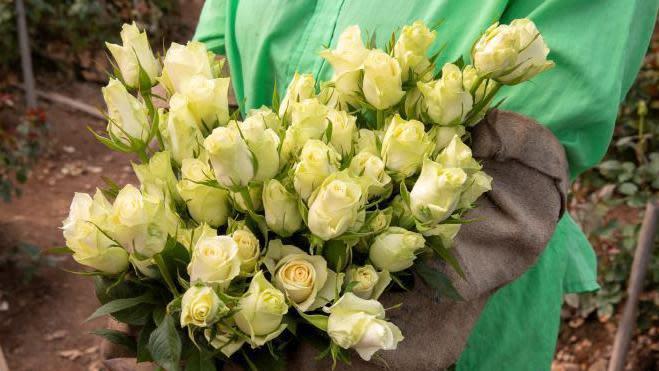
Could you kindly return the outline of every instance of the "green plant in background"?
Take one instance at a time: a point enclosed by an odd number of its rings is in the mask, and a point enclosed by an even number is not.
[[[596,249],[599,259],[599,277],[601,288],[600,292],[566,296],[566,302],[575,309],[575,315],[585,318],[595,312],[601,321],[607,321],[615,312],[624,297],[645,205],[648,201],[659,198],[659,48],[655,40],[634,86],[621,107],[611,146],[603,162],[595,168],[583,174],[574,185],[571,203],[571,211],[580,222]],[[659,246],[655,245],[645,288],[646,295],[641,296],[639,326],[642,331],[647,329],[652,321],[659,321]]]
[[[0,122],[0,199],[9,202],[13,196],[20,196],[20,190],[16,184],[26,182],[30,168],[45,147],[48,128],[46,121],[45,113],[39,109],[34,109],[19,117],[19,123]],[[0,94],[0,114],[4,111],[15,111],[12,98],[9,94]]]
[[[42,0],[25,0],[32,51],[36,57],[50,61],[62,62],[62,58],[73,58],[85,50],[100,50],[105,40],[116,41],[122,23],[134,20],[146,27],[149,31],[167,36],[167,33],[175,29],[180,23],[173,20],[177,15],[178,1],[174,0],[60,0],[56,1]],[[0,0],[0,51],[0,71],[13,68],[19,59],[16,34],[15,9],[14,0]],[[57,57],[52,54],[63,54]]]

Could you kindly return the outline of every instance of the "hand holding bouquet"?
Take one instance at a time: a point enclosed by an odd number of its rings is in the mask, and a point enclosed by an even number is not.
[[[146,36],[134,25],[124,25],[121,45],[107,44],[116,62],[115,75],[102,91],[108,108],[107,134],[93,133],[108,148],[138,156],[140,164],[132,164],[141,186],[113,184],[91,195],[77,193],[62,227],[68,250],[76,261],[92,269],[82,273],[96,276],[97,294],[102,305],[91,317],[111,314],[115,319],[140,328],[137,339],[107,329],[98,333],[135,347],[138,361],[154,361],[166,369],[178,369],[183,362],[213,369],[217,363],[234,360],[255,368],[263,357],[277,359],[293,339],[321,344],[321,355],[347,362],[350,348],[368,362],[379,350],[394,350],[405,334],[386,318],[387,309],[377,300],[389,290],[410,290],[416,274],[441,296],[455,299],[459,296],[446,276],[428,263],[439,258],[461,272],[450,246],[480,196],[492,188],[492,179],[472,156],[468,132],[485,116],[499,87],[526,81],[554,64],[546,59],[549,50],[531,20],[519,19],[508,25],[492,25],[472,49],[472,66],[459,61],[436,68],[437,55],[427,55],[437,33],[418,21],[392,36],[384,51],[375,47],[375,36],[365,45],[358,25],[343,31],[335,49],[320,53],[335,69],[331,80],[317,83],[310,74],[295,74],[282,99],[274,92],[272,106],[249,111],[241,122],[238,112],[230,113],[227,99],[229,79],[219,75],[223,65],[201,43],[171,44],[161,63],[150,49]],[[151,90],[157,83],[165,87],[167,97],[160,97]],[[167,101],[167,108],[156,108],[155,100]]]

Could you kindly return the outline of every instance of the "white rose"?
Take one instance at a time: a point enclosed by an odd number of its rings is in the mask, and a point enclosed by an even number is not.
[[[334,298],[334,294],[341,284],[337,284],[337,274],[327,268],[327,263],[321,255],[310,255],[295,246],[282,244],[280,240],[273,240],[269,244],[264,263],[272,275],[274,285],[284,292],[294,307],[303,312],[318,309]]]
[[[280,104],[279,113],[279,117],[290,119],[290,110],[293,103],[302,101],[303,100],[315,97],[315,80],[311,74],[299,74],[296,72],[292,80],[289,84],[283,99]]]
[[[304,145],[298,160],[294,167],[293,183],[295,189],[302,199],[307,200],[315,189],[331,174],[338,170],[340,156],[335,150],[319,140],[308,140]]]
[[[491,184],[493,179],[483,171],[478,171],[469,177],[466,183],[466,188],[463,192],[461,196],[459,201],[458,208],[465,208],[469,207],[474,204],[479,197],[484,193],[489,191],[492,189]]]
[[[469,91],[465,90],[463,83],[462,71],[454,64],[445,64],[442,69],[442,75],[440,79],[426,83],[420,82],[417,85],[424,99],[428,115],[433,122],[440,125],[447,126],[461,124],[473,106],[473,99]]]
[[[404,26],[394,47],[394,56],[398,61],[401,67],[403,80],[408,80],[410,70],[419,76],[420,79],[424,80],[432,77],[433,70],[430,62],[426,56],[428,49],[435,39],[436,35],[436,31],[431,31],[421,20],[417,20],[411,25]]]
[[[385,316],[384,307],[378,301],[361,299],[352,293],[345,293],[329,310],[328,327],[327,332],[333,342],[345,349],[352,348],[359,354],[362,359],[369,361],[378,350],[395,350],[398,343],[404,339],[399,328],[393,324],[384,320]]]
[[[356,117],[351,115],[344,111],[339,111],[332,109],[327,112],[327,118],[332,126],[330,143],[340,155],[345,156],[352,153],[352,145],[357,136]]]
[[[461,168],[470,174],[481,169],[481,165],[473,158],[471,149],[456,135],[451,140],[447,146],[437,155],[436,162],[447,168]]]
[[[262,202],[262,198],[263,184],[254,184],[247,186],[247,192],[230,192],[231,199],[233,200],[233,204],[236,209],[242,213],[255,212],[261,211],[263,207]],[[245,195],[249,195],[249,199],[244,198]]]
[[[292,104],[291,113],[292,118],[290,127],[286,131],[282,145],[281,153],[282,161],[285,162],[293,155],[297,154],[300,149],[304,146],[306,142],[312,139],[320,139],[325,135],[328,123],[327,118],[328,108],[320,103],[317,99],[308,99],[298,102]]]
[[[274,112],[269,107],[263,106],[257,109],[250,109],[247,114],[247,119],[246,117],[245,122],[252,120],[256,120],[262,122],[266,128],[272,129],[276,132],[280,132],[283,128],[282,122],[278,115]]]
[[[240,266],[241,274],[247,275],[255,271],[260,255],[260,243],[257,237],[246,227],[234,231],[231,235],[231,237],[235,242],[238,247],[238,255],[241,262]]]
[[[204,336],[212,347],[219,350],[227,357],[229,357],[241,348],[245,341],[237,333],[233,326],[231,328],[221,323],[216,323],[215,331],[209,328],[204,330]],[[210,337],[214,334],[215,334],[213,338]]]
[[[382,131],[375,131],[367,129],[359,129],[357,142],[356,147],[356,153],[365,152],[369,152],[376,155],[380,156],[380,152],[381,152],[379,143],[381,143],[384,135]]]
[[[107,129],[110,134],[115,137],[122,143],[130,146],[132,140],[138,140],[145,142],[149,139],[150,131],[150,126],[146,107],[135,97],[128,92],[123,84],[116,79],[111,78],[107,86],[102,88],[103,97],[107,106],[109,120]]]
[[[284,315],[289,311],[286,302],[284,294],[265,279],[262,271],[259,271],[252,279],[247,292],[240,300],[238,304],[238,311],[234,316],[235,321],[238,328],[249,336],[252,347],[258,347],[275,338],[281,334],[285,329],[287,325],[281,323]]]
[[[363,63],[370,51],[364,47],[359,26],[355,25],[349,27],[340,35],[335,49],[321,51],[320,56],[328,61],[334,70],[332,81],[337,95],[336,99],[340,102],[344,102],[355,103],[355,98],[359,90],[359,80]]]
[[[363,299],[372,299],[377,300],[392,280],[388,271],[384,270],[380,272],[376,271],[372,265],[368,264],[360,267],[352,266],[346,271],[346,283],[349,284],[353,282],[356,282],[352,288],[352,293]]]
[[[425,159],[421,173],[410,193],[410,208],[415,218],[422,223],[426,224],[433,223],[439,223],[451,215],[456,208],[467,178],[465,171],[459,168],[447,168],[438,163]]]
[[[274,232],[283,237],[287,237],[291,235],[302,227],[303,221],[298,208],[297,197],[286,189],[278,180],[272,179],[264,184],[262,199],[265,212],[266,223]]]
[[[238,123],[240,131],[246,142],[258,165],[253,181],[262,181],[273,178],[279,172],[279,146],[280,140],[276,132],[272,129],[266,128],[263,121],[255,120],[248,120]]]
[[[228,126],[215,128],[211,134],[204,141],[204,146],[207,151],[217,179],[220,184],[226,187],[241,186],[246,186],[253,178],[255,174],[254,161],[253,156],[246,142],[241,135],[235,122],[230,122]]]
[[[465,127],[461,125],[449,126],[444,126],[434,125],[430,130],[428,134],[434,144],[433,156],[435,155],[448,146],[455,136],[459,138],[465,135],[466,131]]]
[[[308,226],[312,233],[325,241],[341,235],[354,225],[364,204],[366,196],[363,186],[358,180],[344,172],[340,172],[328,177],[314,193],[309,201]]]
[[[364,62],[363,92],[367,102],[379,110],[383,110],[393,106],[399,102],[405,94],[402,90],[401,68],[397,61],[381,50],[373,49],[369,53]]]
[[[200,327],[207,327],[218,320],[222,315],[226,314],[229,310],[214,291],[212,287],[204,286],[191,286],[183,295],[181,303],[181,310],[180,323],[181,327],[192,325]]]
[[[167,51],[164,60],[162,74],[160,80],[170,94],[177,92],[183,92],[185,83],[186,85],[194,75],[200,75],[208,79],[214,78],[211,57],[204,44],[196,41],[191,41],[184,45],[173,43]]]
[[[134,171],[140,182],[143,193],[159,195],[168,200],[181,200],[176,187],[177,181],[172,168],[170,155],[168,151],[154,153],[147,164],[133,164]]]
[[[412,120],[407,121],[403,119],[397,114],[392,119],[386,130],[382,144],[382,157],[388,170],[396,172],[403,177],[407,177],[416,173],[421,165],[424,158],[431,149],[431,144],[424,130],[424,125],[420,121]]]
[[[183,160],[181,171],[181,179],[177,185],[177,189],[187,206],[191,217],[199,223],[206,223],[211,226],[218,227],[225,224],[231,211],[229,201],[229,195],[227,191],[219,188],[204,185],[199,183],[212,179],[213,173],[208,164],[198,159],[189,159]]]
[[[140,88],[147,89],[156,83],[156,79],[160,72],[161,67],[158,61],[155,57],[148,41],[146,33],[140,31],[134,22],[131,24],[124,24],[120,33],[123,45],[119,45],[110,43],[106,43],[107,47],[117,63],[123,80],[129,87],[134,88],[140,87],[140,65],[148,79],[149,85]]]
[[[392,183],[391,178],[385,171],[385,165],[382,159],[370,152],[361,152],[352,158],[349,168],[352,175],[363,178],[368,186],[368,197],[370,198],[384,194],[391,188]]]
[[[412,266],[416,257],[416,253],[423,248],[425,244],[425,240],[421,234],[398,227],[390,227],[374,238],[369,251],[369,258],[374,265],[380,269],[392,272],[398,272],[406,269]]]
[[[534,23],[528,19],[516,19],[509,25],[501,25],[495,24],[490,27],[474,46],[472,50],[472,60],[476,69],[481,76],[492,78],[501,83],[508,85],[513,85],[530,79],[536,75],[554,66],[554,62],[546,60],[549,50]]]
[[[182,86],[182,93],[188,98],[190,110],[195,117],[195,121],[202,132],[209,133],[217,126],[226,125],[229,120],[228,91],[230,78],[222,78],[210,79],[203,75],[194,75]]]
[[[88,194],[76,193],[72,200],[68,217],[63,222],[62,229],[66,244],[73,252],[73,259],[83,265],[91,267],[105,273],[115,274],[125,271],[128,266],[128,253],[122,248],[118,246],[103,233],[99,228],[105,228],[107,218],[111,212],[111,206],[100,191],[96,191],[93,200]]]
[[[199,281],[212,284],[218,284],[223,288],[228,287],[232,279],[236,277],[240,272],[240,268],[241,262],[238,250],[238,246],[232,238],[228,236],[217,236],[213,237],[205,237],[198,240],[192,252],[191,260],[188,266],[188,271],[191,283]]]
[[[178,94],[174,94],[171,98],[169,103],[170,107],[167,115],[162,115],[160,126],[165,148],[170,151],[172,158],[176,163],[181,164],[185,158],[192,158],[199,153],[203,137],[201,132],[197,126],[194,116],[190,110],[188,100],[184,95]]]

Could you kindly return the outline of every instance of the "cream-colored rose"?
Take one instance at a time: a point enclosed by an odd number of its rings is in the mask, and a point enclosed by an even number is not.
[[[458,204],[458,208],[464,208],[469,207],[474,204],[479,197],[484,193],[489,191],[492,189],[491,184],[493,179],[483,171],[478,171],[469,177],[466,182],[466,187],[461,196]]]
[[[190,82],[192,77],[196,75],[200,75],[207,79],[214,78],[212,63],[213,56],[209,54],[204,44],[196,41],[189,41],[186,46],[176,43],[172,43],[165,56],[163,66],[162,75],[159,80],[165,87],[170,94],[184,91],[184,85]]]
[[[304,100],[300,102],[293,103],[291,108],[292,116],[291,124],[285,134],[282,145],[281,152],[282,162],[286,162],[291,157],[297,155],[300,149],[311,139],[321,139],[326,134],[328,121],[327,116],[328,108],[320,103],[316,98]]]
[[[359,129],[357,142],[356,147],[356,153],[365,152],[369,152],[378,156],[380,156],[381,150],[380,150],[382,139],[385,134],[381,131],[375,131],[368,129]]]
[[[469,91],[464,89],[462,72],[455,64],[445,64],[442,69],[442,75],[440,79],[426,83],[420,82],[417,85],[424,99],[428,115],[433,122],[439,125],[445,126],[458,125],[463,121],[473,106],[473,99]]]
[[[449,217],[456,208],[467,179],[467,174],[461,168],[445,167],[438,163],[425,159],[421,173],[410,193],[410,208],[415,218],[420,222],[426,224],[433,224],[438,223]]]
[[[423,248],[425,244],[425,240],[421,234],[398,227],[390,227],[374,238],[369,251],[369,258],[373,264],[377,268],[391,272],[398,272],[406,269],[412,266],[418,251]]]
[[[315,80],[311,74],[299,74],[296,72],[292,80],[289,84],[283,99],[280,104],[279,112],[279,116],[287,120],[290,119],[290,110],[292,107],[293,103],[299,102],[311,98],[315,97]]]
[[[179,193],[187,205],[191,217],[199,223],[206,223],[211,226],[218,227],[225,224],[231,211],[228,192],[222,189],[202,184],[200,183],[213,179],[213,173],[208,163],[200,160],[191,158],[183,160],[181,171],[181,180],[178,182],[177,187]]]
[[[325,180],[309,199],[308,226],[312,233],[324,240],[328,240],[341,235],[354,225],[365,202],[367,196],[363,184],[357,179],[351,176],[346,171],[333,174]]]
[[[385,172],[385,165],[382,159],[370,152],[361,152],[352,158],[350,163],[349,170],[353,176],[362,178],[367,185],[368,189],[368,197],[371,198],[382,195],[389,191],[391,188],[392,182],[391,177]]]
[[[549,50],[534,23],[528,19],[516,19],[509,25],[503,25],[495,24],[490,27],[474,46],[472,50],[472,61],[479,75],[490,78],[507,85],[513,85],[530,79],[536,75],[554,66],[554,62],[546,60]]]
[[[344,111],[339,111],[332,109],[327,112],[327,118],[331,126],[332,126],[330,143],[342,157],[352,153],[352,145],[357,136],[356,117],[351,115]]]
[[[241,263],[240,268],[241,274],[247,275],[254,272],[257,267],[257,265],[260,255],[260,243],[257,237],[246,227],[236,230],[231,234],[231,238],[235,241],[238,248],[238,254]]]
[[[420,80],[424,81],[432,77],[433,70],[430,62],[427,56],[428,49],[435,39],[436,35],[436,31],[431,31],[421,20],[417,20],[411,25],[404,26],[394,47],[394,56],[398,61],[401,67],[402,73],[402,78],[405,82],[409,77],[409,72],[412,71]]]
[[[398,62],[386,53],[377,49],[373,49],[369,53],[364,61],[364,76],[362,89],[367,102],[377,109],[383,110],[393,106],[399,102],[405,94],[402,90],[401,68]]]
[[[238,123],[240,131],[246,142],[258,165],[253,178],[254,181],[262,181],[273,178],[279,172],[279,148],[280,140],[276,132],[272,129],[267,128],[262,121],[256,120],[248,120]]]
[[[181,303],[181,310],[180,323],[181,327],[192,325],[200,327],[208,327],[229,311],[229,308],[225,305],[214,291],[212,287],[206,286],[191,286],[183,295]]]
[[[261,270],[252,279],[247,292],[240,300],[238,304],[238,311],[234,316],[235,321],[238,328],[250,337],[250,343],[253,348],[260,346],[280,335],[285,330],[286,325],[282,323],[283,316],[288,312],[288,307],[286,303],[285,295],[266,280]]]
[[[194,75],[183,85],[181,93],[187,97],[189,104],[189,108],[194,117],[198,126],[203,133],[210,133],[217,125],[222,126],[227,124],[229,120],[228,91],[230,78],[222,78],[210,79],[203,75]]]
[[[280,240],[273,240],[269,244],[264,263],[272,275],[274,285],[283,291],[293,306],[303,312],[317,309],[332,299],[337,287],[337,275],[327,268],[327,263],[321,255],[310,255],[295,246],[282,244]]]
[[[186,228],[181,230],[177,235],[177,241],[187,248],[186,249],[190,252],[193,251],[194,247],[199,239],[206,237],[213,237],[217,236],[217,230],[204,222],[195,228]]]
[[[333,342],[345,349],[352,348],[366,361],[370,361],[373,355],[380,350],[395,350],[398,343],[404,339],[399,328],[393,324],[385,320],[385,309],[378,301],[362,299],[352,293],[346,293],[328,310],[329,314],[327,332]]]
[[[147,164],[133,164],[133,169],[141,184],[142,191],[149,194],[159,195],[168,200],[180,200],[176,185],[177,181],[172,168],[170,155],[168,151],[154,153]]]
[[[287,237],[291,235],[302,227],[303,221],[298,208],[297,197],[286,189],[278,180],[272,179],[264,184],[262,199],[265,212],[265,216],[266,222],[269,228],[282,237]]]
[[[68,217],[63,222],[62,229],[66,244],[73,252],[73,258],[80,264],[91,267],[105,273],[115,274],[125,271],[128,266],[128,253],[122,248],[118,246],[103,233],[99,228],[105,228],[109,229],[110,225],[107,225],[106,220],[111,212],[111,206],[98,189],[93,199],[88,194],[76,193],[72,200]]]
[[[278,115],[274,112],[269,107],[263,106],[257,109],[252,109],[248,111],[247,116],[245,122],[252,120],[256,120],[261,122],[266,128],[271,129],[278,133],[282,131],[283,127],[281,120]]]
[[[237,245],[231,237],[227,236],[217,236],[213,237],[205,237],[198,240],[192,252],[191,260],[188,266],[188,271],[191,283],[200,282],[212,284],[217,284],[223,288],[227,287],[230,283],[240,272],[240,268],[241,262]]]
[[[377,233],[381,232],[390,226],[392,220],[393,212],[392,208],[386,208],[388,209],[374,211],[365,216],[366,227],[369,231]]]
[[[369,50],[364,47],[359,26],[355,25],[349,27],[343,31],[339,38],[335,49],[321,51],[320,56],[328,61],[333,68],[334,72],[332,79],[337,101],[341,103],[347,102],[354,103],[359,90],[359,80],[364,61],[369,54]]]
[[[338,170],[340,156],[335,150],[319,140],[308,140],[304,145],[298,160],[294,167],[293,185],[295,189],[302,199],[307,200],[315,189],[331,174]]]
[[[430,130],[428,134],[434,144],[433,156],[437,155],[440,151],[447,147],[456,136],[459,138],[465,135],[466,131],[465,127],[461,125],[449,126],[444,126],[434,125]]]
[[[424,130],[424,125],[420,121],[412,120],[407,121],[403,119],[397,114],[392,119],[388,126],[383,139],[381,153],[387,169],[397,173],[402,177],[408,177],[415,174],[419,169],[425,156],[431,149],[431,144]]]
[[[451,140],[447,146],[437,155],[436,162],[447,168],[461,168],[469,175],[481,169],[481,165],[473,158],[471,149],[456,135]]]
[[[256,170],[253,155],[245,140],[242,136],[236,123],[232,121],[225,127],[217,127],[204,141],[204,146],[207,151],[216,177],[219,183],[226,187],[245,186],[253,179]]]
[[[122,45],[107,43],[105,44],[114,58],[121,73],[122,80],[130,87],[135,88],[140,87],[140,65],[150,85],[141,87],[146,90],[155,84],[161,68],[150,47],[146,33],[139,30],[134,21],[132,24],[124,24],[120,34],[122,41]]]
[[[204,330],[204,336],[212,347],[219,350],[227,357],[229,357],[241,348],[245,341],[237,333],[234,326],[229,327],[221,323],[216,323],[215,331],[209,328]],[[213,338],[210,337],[214,334],[215,334]]]
[[[138,140],[145,142],[149,139],[150,131],[150,126],[147,113],[147,108],[135,97],[128,92],[123,84],[116,79],[111,78],[107,86],[102,88],[103,97],[107,106],[109,119],[107,129],[110,134],[115,137],[123,144],[130,145],[132,140]]]
[[[368,264],[360,267],[352,266],[346,271],[346,284],[356,283],[352,287],[352,293],[363,299],[370,299],[377,300],[384,291],[391,281],[391,278],[389,272],[385,270],[378,272],[372,265]]]
[[[262,198],[263,184],[252,184],[247,187],[247,192],[230,192],[230,196],[233,201],[234,208],[243,213],[253,212],[257,212],[262,210],[263,206],[262,202]],[[249,195],[249,199],[245,199],[244,195]]]
[[[189,102],[186,96],[179,94],[174,94],[169,101],[170,107],[168,114],[162,115],[160,127],[165,147],[171,154],[173,159],[177,164],[181,164],[185,158],[192,158],[199,153],[203,137],[201,132],[196,124],[196,120],[189,108]]]

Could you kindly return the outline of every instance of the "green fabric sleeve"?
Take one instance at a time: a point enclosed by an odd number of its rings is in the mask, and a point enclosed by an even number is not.
[[[212,51],[217,54],[225,55],[225,39],[226,17],[226,0],[206,0],[202,10],[198,24],[195,32],[194,39],[203,43]]]
[[[571,168],[570,173],[572,178],[599,162],[606,152],[611,138],[619,104],[626,94],[638,71],[650,37],[659,4],[658,0],[603,0],[597,1],[563,0],[518,0],[510,2],[500,22],[507,23],[516,18],[527,17],[535,22],[551,50],[549,57],[556,62],[556,67],[536,77],[529,83],[502,89],[501,96],[506,98],[502,108],[522,113],[533,118],[549,127],[565,147]]]

